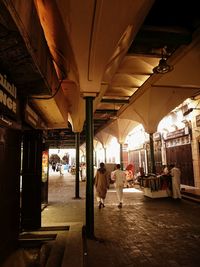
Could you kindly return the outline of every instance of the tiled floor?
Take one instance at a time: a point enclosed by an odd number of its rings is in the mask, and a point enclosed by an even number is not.
[[[124,202],[122,210],[117,208],[117,204],[116,192],[112,186],[107,195],[105,207],[99,211],[96,201],[94,203],[94,224],[96,240],[87,240],[88,250],[88,254],[86,258],[87,267],[105,267],[160,266],[192,266],[199,266],[200,258],[200,205],[184,200],[177,201],[170,198],[152,199],[144,196],[140,190],[124,189]],[[55,175],[50,180],[51,185],[49,189],[49,206],[43,211],[42,216],[43,225],[69,225],[78,222],[85,224],[85,182],[80,182],[80,193],[81,199],[74,199],[75,191],[74,177],[67,174],[62,177]]]
[[[113,184],[108,191],[105,206],[100,211],[94,198],[94,234],[96,238],[91,240],[87,239],[87,248],[85,258],[85,267],[154,267],[194,267],[199,266],[200,260],[200,204],[184,200],[174,200],[171,198],[152,199],[145,196],[141,190],[132,188],[124,189],[124,201],[122,209],[119,209],[115,190]],[[77,224],[85,224],[85,192],[86,182],[80,182],[80,199],[75,199],[75,177],[66,172],[61,178],[58,173],[51,173],[49,191],[49,204],[42,212],[42,227],[55,226],[65,226],[76,227]],[[38,266],[39,260],[37,251],[33,250],[27,251],[20,250],[12,256],[6,267],[26,267],[30,265],[34,267]],[[193,192],[200,192],[192,188]]]

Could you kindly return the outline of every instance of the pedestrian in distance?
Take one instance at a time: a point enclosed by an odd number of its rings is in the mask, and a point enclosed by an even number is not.
[[[96,196],[98,204],[99,209],[102,209],[100,208],[105,207],[105,202],[107,191],[109,188],[109,172],[106,170],[105,165],[102,161],[100,164],[100,168],[98,169],[96,173],[95,178],[94,184],[96,189]]]
[[[53,161],[52,164],[52,169],[55,173],[56,167],[56,162]]]
[[[120,169],[121,168],[120,164],[118,164],[116,165],[116,169],[113,173],[112,171],[112,175],[111,179],[115,181],[114,182],[116,190],[117,197],[119,202],[118,207],[118,208],[122,208],[123,200],[123,192],[124,184],[126,180],[126,177],[125,172]]]
[[[82,163],[80,168],[81,170],[81,181],[86,181],[86,164],[84,163]]]
[[[60,168],[59,167],[60,175],[60,176],[64,176],[64,171],[63,166],[60,162],[59,166]]]
[[[181,173],[180,169],[178,168],[173,164],[171,164],[170,167],[170,171],[172,182],[172,197],[175,199],[181,199],[180,185],[180,181]]]

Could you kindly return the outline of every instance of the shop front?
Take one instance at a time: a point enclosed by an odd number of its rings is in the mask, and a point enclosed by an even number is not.
[[[174,164],[181,169],[181,184],[183,185],[194,186],[193,162],[192,158],[191,139],[191,137],[190,132],[187,126],[185,128],[172,132],[166,134],[164,141],[166,149],[166,155],[167,163],[170,164]]]
[[[19,233],[26,227],[30,229],[36,228],[41,226],[41,181],[45,183],[47,179],[46,171],[45,158],[43,160],[45,173],[42,177],[42,161],[43,141],[43,133],[42,129],[44,126],[41,120],[37,115],[32,108],[27,105],[24,107],[23,103],[17,93],[17,89],[10,78],[0,71],[0,210],[1,214],[0,227],[1,231],[0,248],[0,261],[7,257],[18,245]]]
[[[5,257],[14,249],[17,244],[20,226],[20,181],[21,139],[21,133],[19,119],[19,102],[17,98],[17,90],[12,82],[5,74],[0,72],[0,211],[1,215],[0,226],[1,235],[0,242],[0,260]]]
[[[22,230],[30,230],[37,229],[41,227],[41,209],[48,201],[48,148],[45,148],[45,141],[43,128],[45,128],[45,125],[41,118],[29,104],[26,104],[24,108],[24,113],[22,133],[23,133],[22,148],[23,152],[22,167],[22,185],[21,226]]]

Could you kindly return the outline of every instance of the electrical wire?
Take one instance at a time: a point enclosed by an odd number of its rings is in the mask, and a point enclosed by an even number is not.
[[[58,87],[53,95],[49,97],[27,97],[30,99],[45,100],[49,100],[55,97],[61,87],[61,85],[63,81],[67,75],[66,74],[63,70],[64,69],[61,69],[57,61],[52,57],[52,60],[57,66],[60,70],[62,74],[63,77],[62,78],[59,83]]]
[[[58,92],[61,87],[61,85],[63,81],[63,80],[64,79],[60,80],[58,87],[53,95],[49,97],[27,97],[31,99],[44,100],[49,100],[55,97],[55,96]]]

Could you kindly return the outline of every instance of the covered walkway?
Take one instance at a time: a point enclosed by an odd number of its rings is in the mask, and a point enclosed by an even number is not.
[[[170,198],[158,199],[151,199],[146,197],[139,191],[125,189],[124,198],[124,205],[122,209],[117,209],[117,202],[115,190],[111,187],[108,193],[106,201],[106,208],[99,210],[95,201],[95,234],[98,240],[87,240],[87,247],[86,266],[90,267],[107,266],[119,267],[142,266],[199,266],[200,258],[199,250],[200,244],[200,218],[199,216],[200,208],[199,204],[190,202],[183,200],[176,202]],[[49,205],[42,213],[43,222],[44,226],[51,225],[68,225],[78,223],[84,223],[85,217],[85,183],[80,181],[80,200],[74,200],[74,176],[67,174],[61,178],[57,175],[50,178]]]
[[[96,240],[81,240],[81,229],[85,222],[85,182],[80,182],[80,199],[74,199],[75,177],[67,172],[62,176],[55,172],[51,174],[49,188],[49,205],[42,211],[42,228],[54,227],[63,231],[65,225],[79,235],[66,235],[61,231],[56,231],[59,236],[57,243],[57,247],[49,253],[46,249],[42,248],[42,252],[38,257],[33,249],[32,254],[32,264],[35,258],[35,265],[25,265],[21,259],[19,264],[19,256],[13,260],[12,265],[4,265],[11,267],[18,266],[22,267],[29,266],[80,267],[111,267],[156,266],[177,267],[190,266],[192,267],[199,266],[200,258],[199,248],[200,246],[200,208],[199,204],[183,199],[180,201],[176,201],[170,198],[152,199],[144,196],[142,191],[135,189],[124,189],[124,204],[122,209],[117,208],[117,200],[114,188],[111,186],[108,192],[105,207],[99,211],[96,201],[94,210],[95,218],[95,232]],[[63,244],[63,236],[67,241],[67,248],[62,254],[60,250]],[[45,266],[47,258],[53,254],[52,260]],[[61,257],[59,266],[57,263],[56,257]],[[77,261],[81,261],[81,266]],[[48,241],[45,246],[47,247]]]

